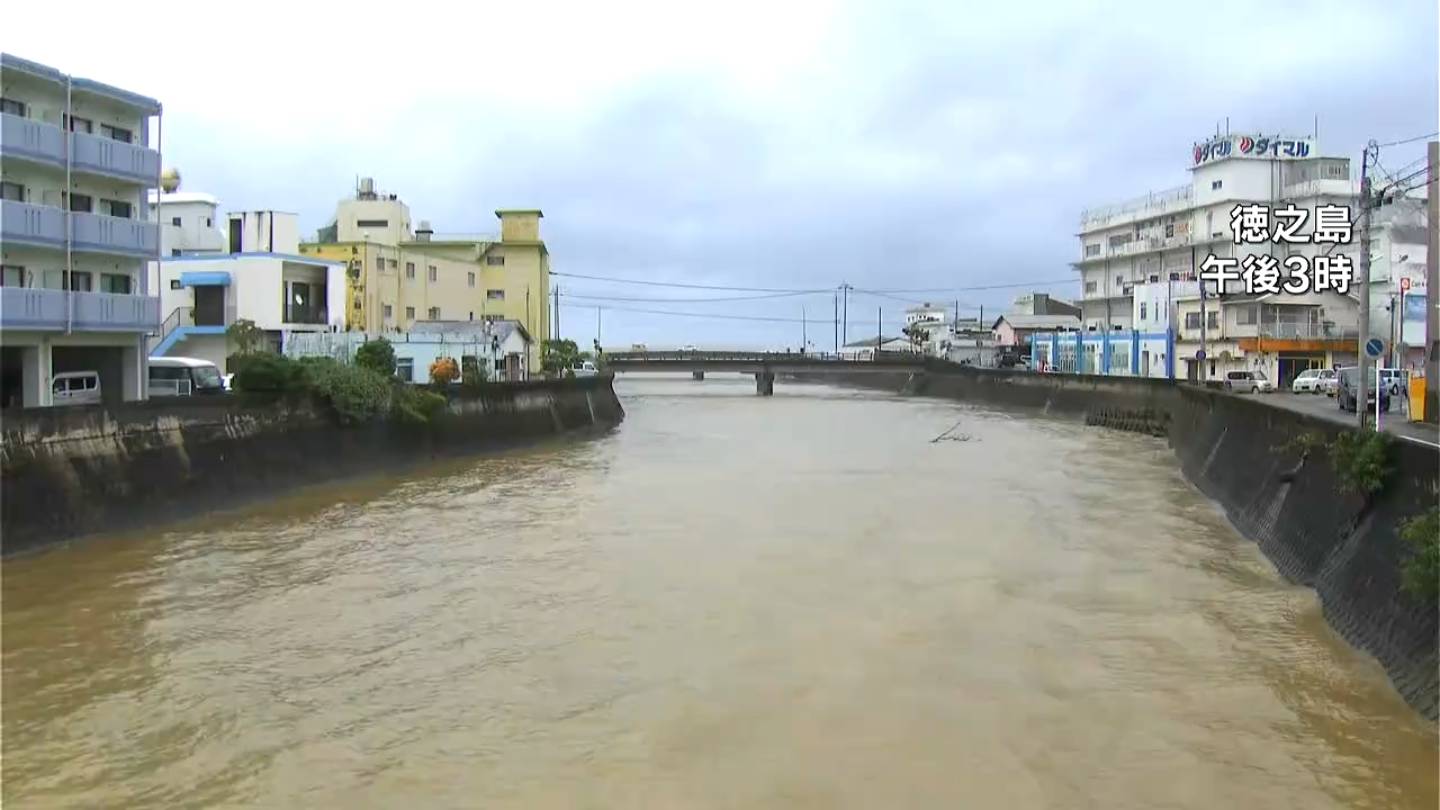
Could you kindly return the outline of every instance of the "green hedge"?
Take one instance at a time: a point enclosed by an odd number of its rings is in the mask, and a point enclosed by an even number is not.
[[[401,382],[364,367],[342,364],[330,358],[317,357],[295,360],[281,355],[259,354],[242,357],[233,384],[237,391],[309,395],[327,404],[342,424],[356,424],[388,417],[407,423],[428,423],[444,410],[447,400],[443,395]]]

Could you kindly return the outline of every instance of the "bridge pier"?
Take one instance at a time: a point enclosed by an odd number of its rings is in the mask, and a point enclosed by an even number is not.
[[[762,396],[773,396],[774,382],[775,376],[773,372],[766,371],[755,374],[757,395]]]
[[[696,381],[703,381],[705,378],[705,371],[693,371],[692,374],[692,379]]]

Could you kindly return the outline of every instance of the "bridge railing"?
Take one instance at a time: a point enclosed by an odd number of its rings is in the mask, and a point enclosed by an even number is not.
[[[604,355],[604,362],[643,363],[665,364],[670,363],[721,362],[764,363],[805,363],[828,362],[842,363],[853,362],[834,354],[805,353],[710,351],[659,351],[655,352],[615,352]],[[924,356],[915,353],[903,352],[881,352],[875,361],[886,363],[902,363],[920,365],[924,364]],[[875,362],[868,359],[860,362]]]

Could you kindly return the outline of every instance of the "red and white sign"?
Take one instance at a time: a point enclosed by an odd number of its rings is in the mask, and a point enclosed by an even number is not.
[[[1400,289],[1402,293],[1408,292],[1411,286],[1411,280],[1408,278],[1400,278]]]

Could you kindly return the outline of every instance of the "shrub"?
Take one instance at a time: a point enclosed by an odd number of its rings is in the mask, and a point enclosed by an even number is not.
[[[364,343],[355,353],[354,361],[356,366],[373,372],[387,378],[395,376],[396,362],[394,348],[389,341],[382,337],[375,340]]]
[[[439,357],[431,365],[429,371],[430,380],[432,384],[443,386],[448,385],[460,377],[459,367],[454,358],[446,357]]]
[[[1342,491],[1369,496],[1381,490],[1390,472],[1388,456],[1392,439],[1387,434],[1379,432],[1344,431],[1330,445],[1331,460]]]
[[[309,388],[332,407],[342,424],[352,424],[372,420],[384,414],[390,406],[392,395],[392,381],[369,369],[342,365],[328,358],[315,358],[304,364],[302,377]]]
[[[400,382],[394,388],[391,409],[391,415],[399,421],[412,424],[422,424],[430,422],[447,408],[447,400],[444,395]]]
[[[1432,601],[1440,596],[1440,508],[1432,508],[1427,512],[1401,522],[1399,534],[1413,549],[1415,555],[1404,563],[1402,569],[1404,589],[1418,597]]]
[[[302,365],[282,355],[268,354],[236,355],[236,368],[234,380],[235,390],[254,392],[291,392],[304,389]]]

